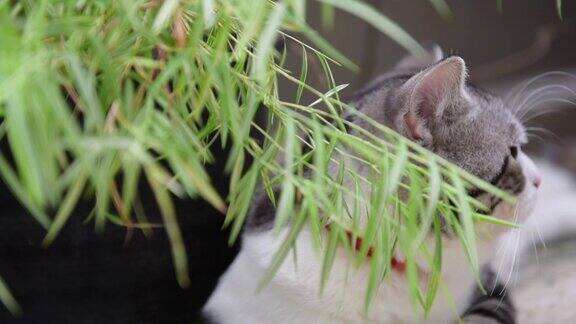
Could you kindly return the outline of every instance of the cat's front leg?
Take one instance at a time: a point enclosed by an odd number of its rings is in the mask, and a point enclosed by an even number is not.
[[[503,283],[497,280],[498,278],[491,268],[485,267],[482,274],[482,282],[485,292],[478,288],[475,291],[470,304],[462,316],[462,322],[468,324],[516,324],[516,311],[508,291]]]

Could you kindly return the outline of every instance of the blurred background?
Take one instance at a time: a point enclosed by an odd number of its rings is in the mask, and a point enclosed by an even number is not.
[[[92,226],[83,224],[93,203],[87,202],[78,208],[54,244],[46,250],[40,246],[44,232],[1,184],[0,189],[0,226],[5,234],[0,237],[0,272],[25,311],[23,317],[16,320],[0,305],[0,323],[46,323],[91,322],[128,323],[191,322],[237,251],[239,246],[230,247],[226,244],[227,232],[221,230],[222,216],[202,201],[179,201],[177,205],[179,220],[188,250],[192,283],[185,291],[177,285],[174,275],[168,241],[163,230],[156,230],[151,238],[146,238],[138,231],[127,234],[125,229],[109,226],[103,234],[96,234]],[[562,20],[558,16],[555,0],[502,0],[500,9],[497,0],[447,0],[452,15],[443,17],[433,6],[434,1],[365,0],[396,22],[421,43],[436,42],[447,52],[461,55],[468,64],[472,81],[504,96],[524,80],[548,71],[576,72],[576,29],[573,2],[563,1]],[[343,93],[348,96],[371,79],[390,68],[405,54],[405,50],[390,39],[354,17],[337,12],[334,27],[322,26],[319,4],[311,1],[308,13],[309,20],[331,43],[359,66],[358,73],[334,68],[336,84],[351,84]],[[576,138],[576,110],[564,104],[553,107],[566,109],[530,120],[530,125],[548,130],[536,130],[528,151],[576,172],[576,156],[573,149]],[[224,158],[210,169],[217,188],[225,195],[228,180],[223,174]],[[297,73],[300,68],[300,47],[288,47],[288,68]],[[144,192],[142,207],[153,220],[159,218],[151,193]],[[570,77],[550,77],[535,86],[555,82],[576,90],[576,83]],[[318,85],[323,83],[320,69],[310,64],[309,81]],[[295,89],[289,85],[282,85],[282,95],[293,98]],[[569,91],[560,91],[556,94],[567,101],[576,99]],[[564,274],[576,271],[574,264],[564,264]],[[217,156],[226,156],[224,152],[217,152]]]

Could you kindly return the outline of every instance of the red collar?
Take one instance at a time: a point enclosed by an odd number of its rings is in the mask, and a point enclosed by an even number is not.
[[[400,260],[393,255],[390,261],[391,268],[400,273],[404,273],[406,269],[406,264],[404,261]],[[356,251],[361,251],[363,242],[361,237],[355,237],[354,247]],[[354,239],[353,233],[347,230],[346,233],[349,243],[352,244]],[[367,256],[370,257],[373,255],[373,248],[374,247],[370,246],[367,252]],[[330,224],[328,224],[324,227],[328,230],[330,230]]]

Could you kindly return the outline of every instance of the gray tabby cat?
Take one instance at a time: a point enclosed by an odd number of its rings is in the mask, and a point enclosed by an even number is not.
[[[467,69],[461,57],[454,56],[443,59],[441,51],[435,47],[427,61],[409,57],[400,62],[393,71],[384,75],[356,94],[352,101],[358,110],[470,172],[519,197],[518,204],[513,206],[479,190],[470,193],[490,206],[494,216],[509,220],[528,215],[540,178],[534,164],[519,148],[527,141],[524,127],[499,98],[467,83]],[[275,212],[274,207],[265,195],[257,199],[244,232],[241,251],[220,282],[204,309],[204,314],[217,323],[420,323],[447,323],[456,320],[459,314],[451,308],[451,301],[440,294],[428,318],[424,319],[415,312],[410,300],[405,277],[401,267],[396,267],[382,284],[369,311],[364,312],[364,300],[368,271],[367,267],[355,268],[348,254],[339,251],[323,294],[319,296],[318,291],[322,261],[312,244],[310,232],[306,227],[297,239],[297,267],[291,259],[285,261],[270,284],[257,294],[256,287],[289,229],[276,236],[270,230]],[[466,257],[459,241],[447,233],[443,239],[442,281],[452,295],[465,323],[514,323],[514,308],[502,285],[495,281],[495,277],[489,269],[484,274],[487,295],[477,291],[471,299],[468,292],[474,281],[468,270]],[[494,236],[481,236],[478,243],[480,261],[484,262],[490,259]],[[357,124],[377,135],[377,130],[361,120],[354,120]],[[426,265],[422,263],[420,271],[427,273]]]

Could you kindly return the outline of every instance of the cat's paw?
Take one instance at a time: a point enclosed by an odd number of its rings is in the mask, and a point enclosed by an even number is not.
[[[494,318],[492,317],[488,317],[481,315],[474,314],[465,317],[462,319],[462,323],[467,324],[509,324],[508,322],[504,322],[499,319]]]

